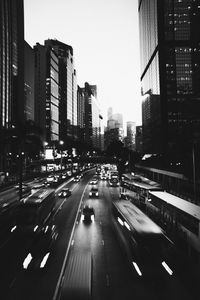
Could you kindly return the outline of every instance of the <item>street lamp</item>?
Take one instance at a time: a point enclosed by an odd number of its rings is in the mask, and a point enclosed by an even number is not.
[[[46,166],[46,177],[48,172],[46,157],[46,149],[48,145],[48,142],[45,141],[44,144],[44,149],[45,147],[44,151],[45,149],[45,154],[44,159]]]
[[[61,163],[60,161],[61,165],[61,172],[62,170],[62,156],[63,152],[61,147]],[[64,145],[64,141],[60,140],[59,143],[62,147]]]

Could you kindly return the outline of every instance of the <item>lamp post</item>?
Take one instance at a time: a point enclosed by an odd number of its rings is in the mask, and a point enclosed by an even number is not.
[[[46,171],[46,177],[48,172],[47,169],[47,164],[46,155],[46,151],[48,144],[49,143],[45,141],[44,143],[45,151],[45,157]]]
[[[62,146],[64,145],[64,141],[60,140],[59,143],[61,146],[61,162],[60,160],[61,168],[61,173],[62,171],[62,153],[63,155]]]

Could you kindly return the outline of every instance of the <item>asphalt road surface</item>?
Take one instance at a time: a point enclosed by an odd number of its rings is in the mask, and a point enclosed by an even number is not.
[[[20,236],[10,233],[10,235],[0,249],[0,299],[5,300],[58,300],[62,292],[63,284],[70,261],[74,254],[87,252],[91,253],[92,263],[91,279],[92,297],[93,300],[127,300],[132,299],[139,300],[190,300],[194,299],[190,289],[177,276],[171,277],[162,282],[144,281],[138,276],[132,266],[129,265],[116,237],[112,227],[111,216],[111,202],[119,198],[119,187],[112,188],[108,186],[107,181],[99,180],[98,184],[99,192],[99,197],[95,198],[89,198],[89,192],[91,187],[88,183],[95,172],[90,171],[77,183],[69,182],[65,185],[72,190],[72,195],[67,198],[57,198],[56,209],[56,213],[53,220],[58,232],[58,237],[44,269],[39,269],[32,272],[22,269],[23,262],[32,247],[32,239],[27,236]],[[95,210],[95,218],[94,222],[87,224],[81,221],[81,211],[84,204],[91,204]]]

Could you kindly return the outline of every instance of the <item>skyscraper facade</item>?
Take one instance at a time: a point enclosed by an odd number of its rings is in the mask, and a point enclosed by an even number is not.
[[[141,154],[143,154],[143,145],[142,130],[142,126],[136,126],[136,134],[135,141],[136,147],[136,151],[140,153]]]
[[[24,120],[24,15],[23,0],[2,0],[0,3],[0,128],[4,127],[5,128],[15,126],[20,120],[20,122]]]
[[[34,79],[35,69],[34,52],[32,47],[25,41],[24,44],[24,103],[24,107],[25,119],[34,121],[34,95]]]
[[[48,142],[57,141],[59,140],[59,96],[58,73],[59,68],[58,61],[58,57],[54,49],[50,46],[45,46],[38,44],[34,46],[35,56],[35,121],[38,126],[42,129],[43,133],[44,140]]]
[[[83,142],[85,141],[85,129],[84,131],[85,125],[85,104],[84,89],[79,86],[77,88],[77,119],[78,135],[78,139]]]
[[[67,137],[71,138],[72,140],[77,139],[77,92],[76,71],[74,65],[73,48],[70,46],[55,39],[49,39],[45,41],[45,46],[48,46],[52,48],[58,56],[59,66],[58,78],[60,95],[59,96],[59,123],[60,139],[63,140]]]
[[[128,121],[127,124],[127,147],[131,150],[135,150],[135,144],[136,128],[136,123],[131,121]]]
[[[123,115],[120,113],[114,113],[113,115],[113,111],[111,107],[108,110],[108,114],[107,127],[105,131],[104,141],[105,143],[105,148],[107,148],[111,142],[115,141],[115,140],[123,142],[124,141],[124,137],[123,120]]]
[[[143,102],[142,107],[143,139],[143,149],[145,153],[175,153],[181,151],[181,148],[184,143],[192,143],[199,139],[200,127],[200,86],[199,84],[200,76],[200,6],[199,1],[187,0],[165,0],[161,1],[155,0],[139,0],[139,17],[141,60],[141,78]]]
[[[97,97],[97,86],[95,85],[89,85],[86,81],[84,89],[85,107],[85,121],[84,119],[85,127],[85,142],[90,146],[100,150],[102,149],[101,140],[102,140],[101,133],[102,123],[102,119],[103,119],[101,114],[100,107]]]

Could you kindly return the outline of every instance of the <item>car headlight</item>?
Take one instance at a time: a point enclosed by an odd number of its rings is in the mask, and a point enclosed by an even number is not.
[[[23,263],[23,268],[26,269],[28,268],[28,266],[30,263],[32,259],[32,256],[30,252],[25,259]]]
[[[96,196],[98,196],[98,192],[97,191]]]
[[[91,196],[92,194],[90,191],[89,195]]]

